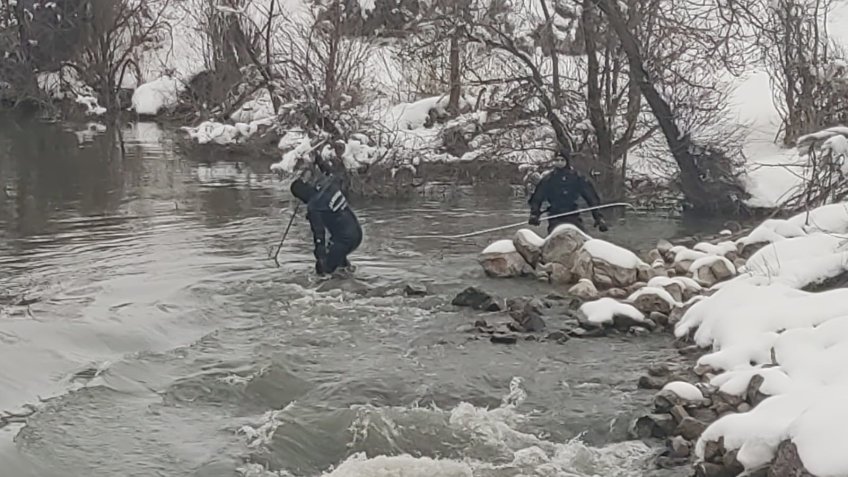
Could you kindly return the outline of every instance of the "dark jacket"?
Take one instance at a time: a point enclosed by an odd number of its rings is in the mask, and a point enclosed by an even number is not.
[[[314,253],[317,263],[316,268],[319,273],[331,273],[341,266],[348,264],[347,255],[354,251],[360,244],[362,239],[362,230],[358,220],[341,190],[339,181],[331,176],[325,176],[318,181],[307,202],[307,215],[313,235]],[[327,240],[327,231],[330,235],[330,241]]]
[[[577,202],[581,197],[589,207],[600,205],[600,198],[591,182],[572,169],[562,168],[554,170],[543,177],[537,185],[534,192],[528,201],[531,209],[531,216],[541,216],[543,203],[547,202],[550,206],[547,212],[549,216],[573,211],[578,209]],[[596,221],[603,220],[603,215],[596,209],[592,214]]]

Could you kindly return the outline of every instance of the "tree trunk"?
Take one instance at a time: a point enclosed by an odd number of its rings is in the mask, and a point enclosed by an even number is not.
[[[556,44],[556,39],[553,33],[553,21],[546,2],[548,0],[540,0],[541,5],[546,21],[546,27],[552,43],[552,52],[551,56],[552,66],[552,72],[553,94],[554,105],[558,107],[562,104],[562,97],[560,76],[559,59]]]
[[[340,17],[341,13],[340,4],[340,0],[332,0],[330,13],[333,27],[329,41],[329,48],[325,73],[325,79],[324,83],[325,91],[325,103],[333,109],[336,107],[336,73],[338,58],[338,52],[341,33],[340,28]]]
[[[460,110],[461,84],[461,47],[459,34],[455,32],[451,35],[450,42],[450,52],[449,56],[450,68],[449,78],[450,86],[450,94],[448,107],[448,111],[455,116],[459,114]]]
[[[670,106],[662,97],[653,84],[649,74],[645,69],[638,42],[626,24],[615,0],[597,0],[597,4],[605,14],[620,40],[629,62],[631,75],[636,82],[643,96],[648,103],[665,137],[671,153],[679,167],[681,189],[687,200],[695,211],[712,214],[739,210],[737,198],[721,187],[709,187],[702,178],[692,151],[692,142],[688,135],[683,135],[675,122]],[[714,182],[714,186],[722,185]]]
[[[614,162],[611,133],[607,121],[602,99],[600,66],[598,60],[596,38],[598,31],[596,20],[597,16],[593,0],[584,0],[582,15],[585,48],[587,59],[587,113],[593,128],[597,143],[598,161],[604,165],[601,171],[601,185],[606,195],[613,195],[618,176],[612,166]]]

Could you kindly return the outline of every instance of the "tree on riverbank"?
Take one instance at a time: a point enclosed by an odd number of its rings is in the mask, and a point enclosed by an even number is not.
[[[604,0],[442,0],[429,2],[406,0],[282,2],[278,0],[159,0],[155,2],[88,0],[67,0],[43,6],[35,1],[0,2],[0,42],[9,53],[0,62],[0,82],[6,105],[71,99],[90,114],[126,109],[125,90],[165,74],[166,80],[144,92],[156,99],[156,106],[135,110],[152,114],[171,112],[183,122],[204,127],[191,136],[199,141],[223,144],[286,137],[280,144],[292,148],[291,133],[304,134],[312,140],[301,152],[322,144],[317,152],[337,158],[353,169],[380,165],[395,172],[419,162],[486,159],[540,163],[556,149],[570,149],[579,168],[593,177],[606,198],[621,198],[634,168],[661,170],[668,185],[693,209],[711,214],[738,211],[745,194],[739,183],[741,133],[727,117],[728,77],[741,73],[746,62],[761,61],[771,66],[787,122],[786,142],[813,126],[824,127],[841,118],[841,81],[841,71],[821,23],[807,10],[793,8],[791,0],[770,7],[768,21],[753,23],[760,2],[703,5],[689,0],[628,0],[623,3]],[[813,11],[827,11],[829,0],[817,0]]]

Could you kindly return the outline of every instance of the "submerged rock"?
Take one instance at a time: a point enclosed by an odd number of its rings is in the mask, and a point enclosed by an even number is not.
[[[638,418],[631,427],[631,435],[636,438],[646,439],[649,438],[657,438],[662,439],[671,435],[675,428],[675,423],[672,417],[667,414],[652,414]]]
[[[682,421],[678,425],[674,431],[674,435],[678,435],[690,441],[698,439],[702,433],[706,430],[706,424],[691,417],[684,417]]]
[[[689,456],[691,452],[692,448],[692,443],[681,436],[675,436],[669,440],[668,445],[669,452],[669,456],[675,458],[684,458]]]
[[[491,343],[502,344],[515,344],[518,340],[518,336],[510,334],[493,334],[490,339]]]
[[[461,307],[469,307],[477,310],[493,312],[494,311],[500,311],[502,308],[497,299],[488,293],[480,290],[475,287],[469,287],[457,295],[452,301],[453,305]]]
[[[429,293],[426,286],[422,284],[410,283],[405,286],[404,291],[405,296],[412,296],[416,297],[425,296]]]

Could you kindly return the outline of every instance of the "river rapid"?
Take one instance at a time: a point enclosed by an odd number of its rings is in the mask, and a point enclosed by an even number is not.
[[[169,134],[150,122],[104,131],[82,125],[0,121],[0,411],[23,414],[28,404],[38,407],[34,415],[0,429],[0,467],[8,477],[194,476],[201,477],[262,476],[430,477],[435,476],[674,476],[688,473],[651,469],[657,444],[628,440],[629,421],[646,412],[653,394],[636,389],[636,381],[649,364],[678,359],[669,337],[658,334],[568,341],[565,345],[524,341],[512,346],[494,345],[467,332],[475,313],[453,308],[449,302],[460,289],[474,284],[504,297],[547,293],[550,286],[531,280],[496,281],[483,277],[475,255],[499,235],[456,241],[403,239],[406,235],[461,233],[520,221],[528,215],[523,197],[463,192],[405,202],[353,202],[367,237],[351,260],[358,267],[355,280],[319,284],[314,276],[308,224],[298,219],[281,252],[279,269],[268,257],[290,216],[288,186],[269,173],[267,161],[186,157],[176,153]],[[685,234],[707,225],[650,216],[633,216],[613,221],[608,240],[639,250],[653,246],[658,238]],[[412,299],[400,293],[406,283],[427,284],[431,295]]]

